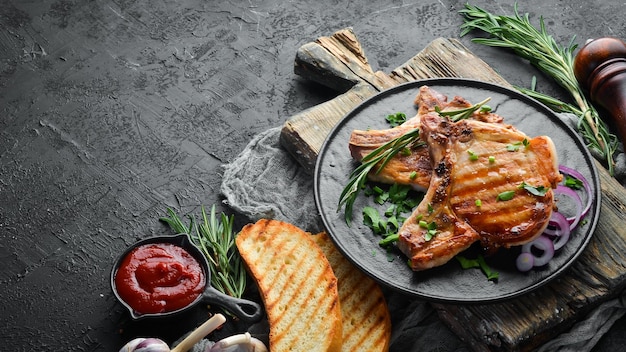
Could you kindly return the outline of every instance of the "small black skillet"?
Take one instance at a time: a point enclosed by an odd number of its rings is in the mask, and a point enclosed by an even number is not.
[[[136,320],[146,318],[155,318],[170,317],[188,310],[200,302],[215,304],[223,307],[243,321],[249,323],[254,323],[260,321],[263,316],[263,310],[261,306],[255,302],[226,295],[211,286],[211,274],[207,259],[204,255],[190,240],[186,233],[172,236],[161,236],[148,238],[137,242],[128,248],[118,257],[113,266],[110,279],[112,290],[119,302],[123,304],[128,310],[132,319]],[[206,283],[204,292],[200,295],[191,303],[183,308],[172,311],[160,313],[152,313],[142,314],[137,312],[126,302],[121,298],[116,288],[115,281],[115,276],[121,262],[131,251],[139,246],[153,243],[168,243],[180,246],[193,256],[201,265],[205,278]]]

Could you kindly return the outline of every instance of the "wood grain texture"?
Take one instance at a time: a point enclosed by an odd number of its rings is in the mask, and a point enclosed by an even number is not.
[[[389,74],[372,70],[352,29],[348,28],[337,32],[329,37],[322,37],[313,42],[304,45],[297,51],[294,68],[296,74],[344,93],[332,100],[291,117],[284,125],[281,134],[281,144],[287,150],[301,163],[307,172],[312,173],[318,153],[328,133],[343,116],[363,101],[379,92],[397,85],[421,79],[440,77],[454,77],[469,78],[509,86],[507,82],[483,61],[474,55],[457,40],[438,38],[422,51]]]
[[[620,294],[626,285],[626,229],[623,218],[626,208],[626,190],[598,163],[602,194],[600,218],[596,231],[588,247],[573,266],[556,280],[524,296],[501,303],[468,305],[433,304],[441,319],[462,339],[476,351],[528,351],[544,343],[570,327],[600,304]],[[304,111],[288,120],[282,130],[281,143],[308,171],[313,172],[317,155],[327,134],[343,116],[362,101],[382,90],[413,80],[440,77],[458,77],[474,79],[510,86],[503,78],[456,40],[440,38],[434,41],[415,56],[389,74],[372,71],[353,31],[348,28],[304,46],[296,57],[296,73],[320,83],[345,92],[332,100]]]
[[[600,173],[603,198],[601,203],[600,218],[595,234],[585,251],[567,272],[554,281],[526,295],[502,303],[465,306],[461,305],[433,304],[443,321],[476,351],[530,351],[560,333],[565,331],[577,321],[584,317],[600,304],[620,294],[626,286],[626,257],[624,251],[626,247],[626,232],[623,225],[623,215],[626,210],[624,202],[625,189],[605,171]]]

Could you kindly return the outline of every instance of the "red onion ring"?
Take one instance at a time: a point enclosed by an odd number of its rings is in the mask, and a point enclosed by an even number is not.
[[[553,240],[554,246],[554,250],[557,251],[565,245],[569,239],[571,231],[569,222],[565,216],[561,212],[554,211],[549,222],[549,226],[555,227],[554,229],[548,228],[544,231],[544,234],[549,235],[556,238]]]
[[[534,259],[534,266],[538,267],[542,266],[546,264],[553,258],[554,254],[554,245],[551,239],[550,239],[544,235],[541,235],[534,240],[522,246],[522,253],[529,253],[533,255]],[[532,252],[533,247],[537,249],[542,252],[538,255],[536,255]]]
[[[558,185],[556,189],[554,189],[554,193],[559,195],[563,195],[567,196],[573,200],[576,207],[576,214],[572,217],[568,217],[567,219],[570,224],[570,230],[572,230],[577,226],[581,219],[583,215],[583,206],[582,201],[579,195],[575,191],[568,187],[562,185]]]
[[[534,266],[534,256],[532,253],[528,253],[524,252],[519,255],[516,260],[516,266],[519,271],[524,272],[531,270]]]
[[[574,190],[564,185],[558,185],[554,191],[555,195],[562,195],[568,197],[573,201],[576,208],[574,216],[567,217],[558,211],[553,211],[548,227],[541,236],[530,242],[522,246],[522,252],[516,260],[516,266],[518,270],[523,272],[528,271],[533,267],[538,267],[547,264],[553,257],[556,251],[562,248],[569,240],[571,233],[580,222],[582,218],[588,214],[592,204],[592,190],[588,181],[581,173],[573,169],[563,165],[559,165],[560,172],[580,180],[583,186],[586,200],[585,204],[578,193]],[[532,249],[535,248],[542,253],[536,255]]]
[[[571,176],[581,181],[585,190],[586,199],[586,203],[582,211],[581,216],[582,217],[586,216],[590,209],[592,204],[592,190],[588,181],[580,172],[564,165],[560,165],[559,170],[560,172]]]

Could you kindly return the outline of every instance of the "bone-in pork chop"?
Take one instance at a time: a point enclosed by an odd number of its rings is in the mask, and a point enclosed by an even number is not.
[[[546,227],[554,207],[552,190],[562,177],[558,171],[556,151],[549,137],[530,138],[513,127],[502,123],[487,123],[470,119],[453,122],[434,113],[422,115],[420,122],[420,138],[426,142],[432,161],[432,173],[428,189],[421,202],[399,230],[398,248],[408,257],[411,268],[417,271],[442,265],[479,240],[488,252],[529,242],[541,234]],[[544,190],[546,194],[532,194],[527,188],[539,191]]]
[[[434,112],[436,106],[442,111],[458,110],[473,106],[468,101],[461,97],[456,96],[449,102],[448,97],[427,86],[421,86],[414,102],[417,109],[417,114],[402,124],[393,128],[381,130],[354,130],[351,135],[349,145],[352,157],[358,161],[382,145],[414,129],[419,127],[422,115]],[[415,147],[410,153],[399,153],[387,163],[381,171],[375,173],[376,167],[369,175],[369,179],[372,181],[390,184],[396,183],[406,185],[410,185],[415,189],[424,191],[429,185],[432,169],[428,148],[424,145]],[[498,123],[503,121],[501,116],[490,112],[478,111],[472,114],[471,118],[482,121]]]

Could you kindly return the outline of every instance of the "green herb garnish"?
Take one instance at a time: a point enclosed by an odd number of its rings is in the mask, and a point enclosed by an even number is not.
[[[507,151],[511,152],[518,151],[520,147],[521,143],[517,142],[519,143],[509,144],[506,147]]]
[[[398,153],[406,153],[406,151],[424,145],[424,142],[419,139],[419,129],[416,128],[382,145],[367,155],[361,160],[361,164],[351,173],[347,184],[344,188],[339,198],[337,212],[345,205],[345,221],[350,226],[352,219],[353,205],[360,190],[364,188],[369,173],[373,171],[377,173],[384,168],[387,163]],[[440,116],[446,117],[455,122],[469,117],[476,111],[484,107],[484,104],[490,100],[490,97],[481,102],[470,107],[456,110],[443,111],[438,107],[434,107]],[[490,111],[489,107],[484,108]]]
[[[524,182],[522,182],[519,186],[520,189],[524,189],[533,195],[538,196],[544,196],[547,192],[550,189],[544,186],[533,186],[529,185]]]
[[[386,220],[380,216],[379,212],[374,208],[366,205],[363,209],[364,224],[369,227],[377,234],[382,234],[386,232],[386,228],[387,224]]]
[[[428,222],[421,220],[423,221],[419,221],[419,226],[427,231],[424,234],[424,238],[426,241],[430,241],[436,234],[437,230],[437,225],[434,221],[429,223],[426,223]]]
[[[470,161],[477,161],[479,158],[477,154],[471,150],[466,151],[468,152]]]
[[[435,106],[435,110],[440,116],[444,117],[448,117],[451,121],[456,122],[465,119],[469,118],[475,111],[479,110],[482,112],[487,112],[491,111],[491,108],[485,105],[492,98],[487,98],[482,101],[469,107],[461,109],[444,111],[438,106]]]
[[[393,127],[395,127],[402,124],[407,121],[405,113],[400,112],[386,116],[386,121]]]
[[[581,189],[583,186],[583,182],[580,180],[576,178],[566,175],[565,182],[564,180],[564,185],[572,189],[577,190]]]
[[[167,209],[169,216],[159,219],[166,223],[177,233],[186,233],[192,242],[201,250],[208,260],[211,274],[211,285],[221,292],[230,296],[241,298],[246,288],[246,272],[235,246],[235,235],[233,231],[234,216],[227,217],[223,212],[219,219],[216,214],[214,205],[208,215],[202,206],[202,222],[198,224],[193,216],[189,216],[190,224],[185,226],[179,216],[171,209]]]
[[[575,113],[579,118],[578,129],[590,148],[597,152],[606,161],[609,172],[613,176],[615,163],[613,157],[618,145],[617,137],[611,134],[605,122],[601,120],[597,111],[587,100],[575,76],[573,67],[574,57],[574,52],[577,46],[574,42],[575,36],[565,48],[558,45],[552,36],[548,34],[542,16],[539,20],[539,30],[530,23],[528,13],[521,17],[515,3],[514,10],[514,16],[506,16],[494,15],[478,7],[466,4],[464,9],[460,11],[465,20],[461,28],[461,37],[474,30],[479,30],[488,34],[489,38],[473,38],[473,42],[494,47],[508,48],[554,79],[561,86],[567,90],[575,101],[577,106],[564,103],[534,90],[534,77],[532,89],[517,88],[522,92],[545,103],[557,112],[568,112]]]
[[[530,143],[526,138],[522,140],[523,141],[513,143],[506,146],[507,151],[512,152],[518,151],[522,145],[523,146],[527,149],[530,145]]]
[[[411,148],[423,145],[423,143],[419,138],[419,129],[414,129],[382,145],[363,158],[360,165],[351,173],[348,183],[340,195],[337,212],[345,205],[345,219],[348,225],[351,223],[352,217],[353,206],[359,191],[363,189],[368,175],[370,171],[380,172],[390,159],[405,148]]]
[[[364,193],[374,196],[374,199],[384,198],[386,203],[390,204],[382,213],[374,207],[366,206],[363,209],[363,224],[371,228],[374,233],[384,238],[380,241],[380,245],[384,247],[394,242],[397,237],[397,233],[402,224],[406,219],[405,214],[410,213],[415,206],[419,203],[422,197],[417,197],[411,193],[411,187],[407,185],[394,184],[385,189],[378,186],[368,186]],[[372,187],[380,190],[380,194],[371,190]]]
[[[387,247],[397,241],[399,237],[399,235],[398,233],[394,233],[387,236],[383,239],[379,241],[379,245],[382,247]]]
[[[496,198],[499,201],[506,201],[510,200],[514,197],[515,193],[515,191],[505,191],[500,193],[499,193]]]
[[[476,259],[469,259],[460,255],[454,256],[460,264],[463,269],[480,268],[487,277],[488,280],[493,281],[498,280],[499,276],[498,272],[493,270],[486,262],[483,256],[479,254]]]

